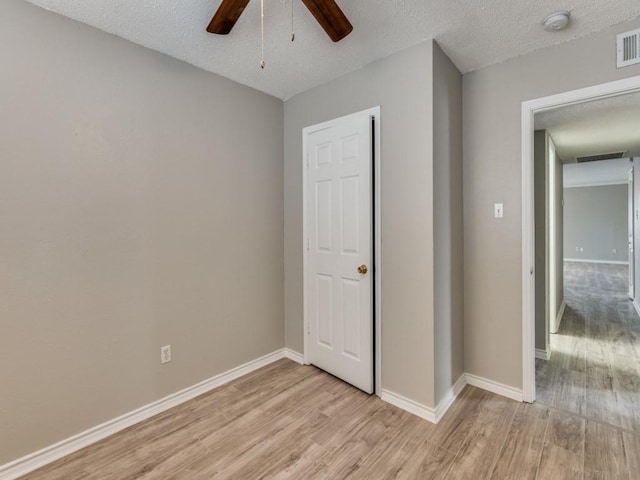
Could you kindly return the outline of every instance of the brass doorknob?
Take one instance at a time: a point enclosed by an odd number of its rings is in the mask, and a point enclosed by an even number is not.
[[[367,266],[363,264],[364,265],[360,265],[357,270],[359,271],[357,272],[364,275],[368,272],[368,268]]]

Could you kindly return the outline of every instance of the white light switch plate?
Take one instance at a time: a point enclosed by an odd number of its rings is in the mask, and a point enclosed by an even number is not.
[[[503,203],[495,203],[494,206],[494,218],[503,218],[504,216],[504,210]]]

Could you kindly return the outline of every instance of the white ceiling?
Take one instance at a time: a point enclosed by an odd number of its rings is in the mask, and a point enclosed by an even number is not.
[[[557,153],[564,163],[576,162],[574,157],[623,151],[625,156],[632,157],[640,157],[640,92],[634,93],[560,108],[536,114],[535,119],[535,128],[548,130],[556,146]]]
[[[590,34],[608,26],[640,17],[639,0],[617,0],[613,2],[598,0],[442,0],[338,0],[339,4],[354,25],[354,32],[339,43],[333,44],[300,1],[294,0],[296,41],[290,42],[290,0],[266,0],[266,69],[260,70],[260,1],[252,0],[229,36],[219,36],[206,33],[206,28],[221,0],[26,0],[35,4],[239,82],[284,99],[357,69],[375,60],[430,38],[435,38],[459,68],[464,73],[542,48]],[[546,15],[560,9],[571,10],[571,25],[564,31],[549,33],[543,31],[540,22]]]
[[[601,185],[620,184],[627,183],[630,167],[630,162],[628,158],[621,159],[583,163],[564,164],[563,169],[563,184],[565,188],[570,187]]]

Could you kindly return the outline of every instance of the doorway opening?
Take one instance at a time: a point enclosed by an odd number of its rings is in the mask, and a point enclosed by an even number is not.
[[[530,402],[536,400],[536,363],[546,362],[549,355],[553,358],[554,352],[547,342],[539,342],[536,348],[536,286],[540,289],[540,283],[545,285],[545,308],[546,336],[555,330],[575,327],[582,322],[591,322],[591,333],[598,334],[599,323],[594,318],[585,320],[584,315],[568,307],[564,313],[562,307],[569,299],[593,289],[598,279],[617,292],[616,296],[610,292],[604,296],[619,304],[620,293],[626,303],[623,310],[634,315],[632,303],[626,298],[631,291],[634,276],[626,273],[630,269],[623,264],[628,262],[628,256],[633,254],[633,241],[628,246],[627,237],[627,213],[628,199],[634,196],[628,196],[629,172],[633,163],[627,155],[621,178],[617,180],[619,192],[624,202],[624,211],[616,211],[618,217],[623,216],[622,244],[604,246],[608,251],[607,263],[580,261],[585,260],[596,260],[596,245],[587,243],[583,232],[580,242],[567,237],[563,243],[563,227],[567,220],[563,214],[573,221],[578,210],[569,208],[568,202],[571,198],[571,207],[583,207],[588,199],[596,201],[595,205],[607,209],[595,200],[596,191],[588,192],[577,190],[566,193],[562,180],[568,167],[554,161],[556,174],[554,194],[546,195],[545,217],[547,250],[544,263],[546,271],[540,272],[540,258],[536,259],[536,225],[534,221],[536,217],[534,181],[535,151],[534,145],[541,132],[535,133],[534,115],[552,117],[572,106],[574,112],[584,111],[603,101],[629,103],[621,96],[640,92],[640,76],[628,79],[526,102],[522,104],[523,172],[523,375],[523,400]],[[542,134],[546,163],[546,189],[551,190],[549,179],[554,180],[553,175],[549,175],[549,159],[553,157],[557,141],[560,137],[547,132]],[[587,364],[574,365],[577,370],[567,369],[564,380],[568,392],[587,376]],[[578,336],[579,342],[590,345],[592,349],[598,349],[596,338],[591,339],[586,335]],[[634,329],[617,325],[608,331],[634,335]],[[561,361],[581,363],[579,356],[568,355]],[[592,314],[595,305],[605,305],[602,301],[588,308]],[[602,198],[610,198],[613,194],[609,192]],[[584,269],[590,264],[591,274]],[[620,235],[616,234],[616,241],[620,244]],[[566,288],[562,288],[563,279],[567,282]],[[610,314],[612,307],[603,307]],[[565,292],[568,297],[563,304]],[[573,155],[573,164],[578,155]],[[552,266],[557,268],[554,275]],[[560,157],[568,155],[565,151]],[[557,357],[563,357],[561,351]],[[573,377],[571,372],[578,372]],[[634,267],[635,259],[630,266]]]
[[[634,157],[640,156],[640,94],[628,94],[577,105],[567,106],[535,114],[534,183],[536,238],[536,382],[537,400],[542,404],[613,426],[640,432],[640,420],[634,412],[640,399],[640,358],[635,354],[640,347],[640,317],[634,309],[634,279],[632,275],[634,234],[633,229],[633,185]]]

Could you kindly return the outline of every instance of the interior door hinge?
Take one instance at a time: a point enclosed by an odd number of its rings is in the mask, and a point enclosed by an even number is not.
[[[310,249],[310,241],[308,238],[307,243],[307,251],[311,250]]]
[[[307,322],[307,334],[309,335],[311,334],[310,323],[311,322]]]
[[[306,163],[307,169],[310,165],[310,163],[309,154],[308,153],[306,159]]]

